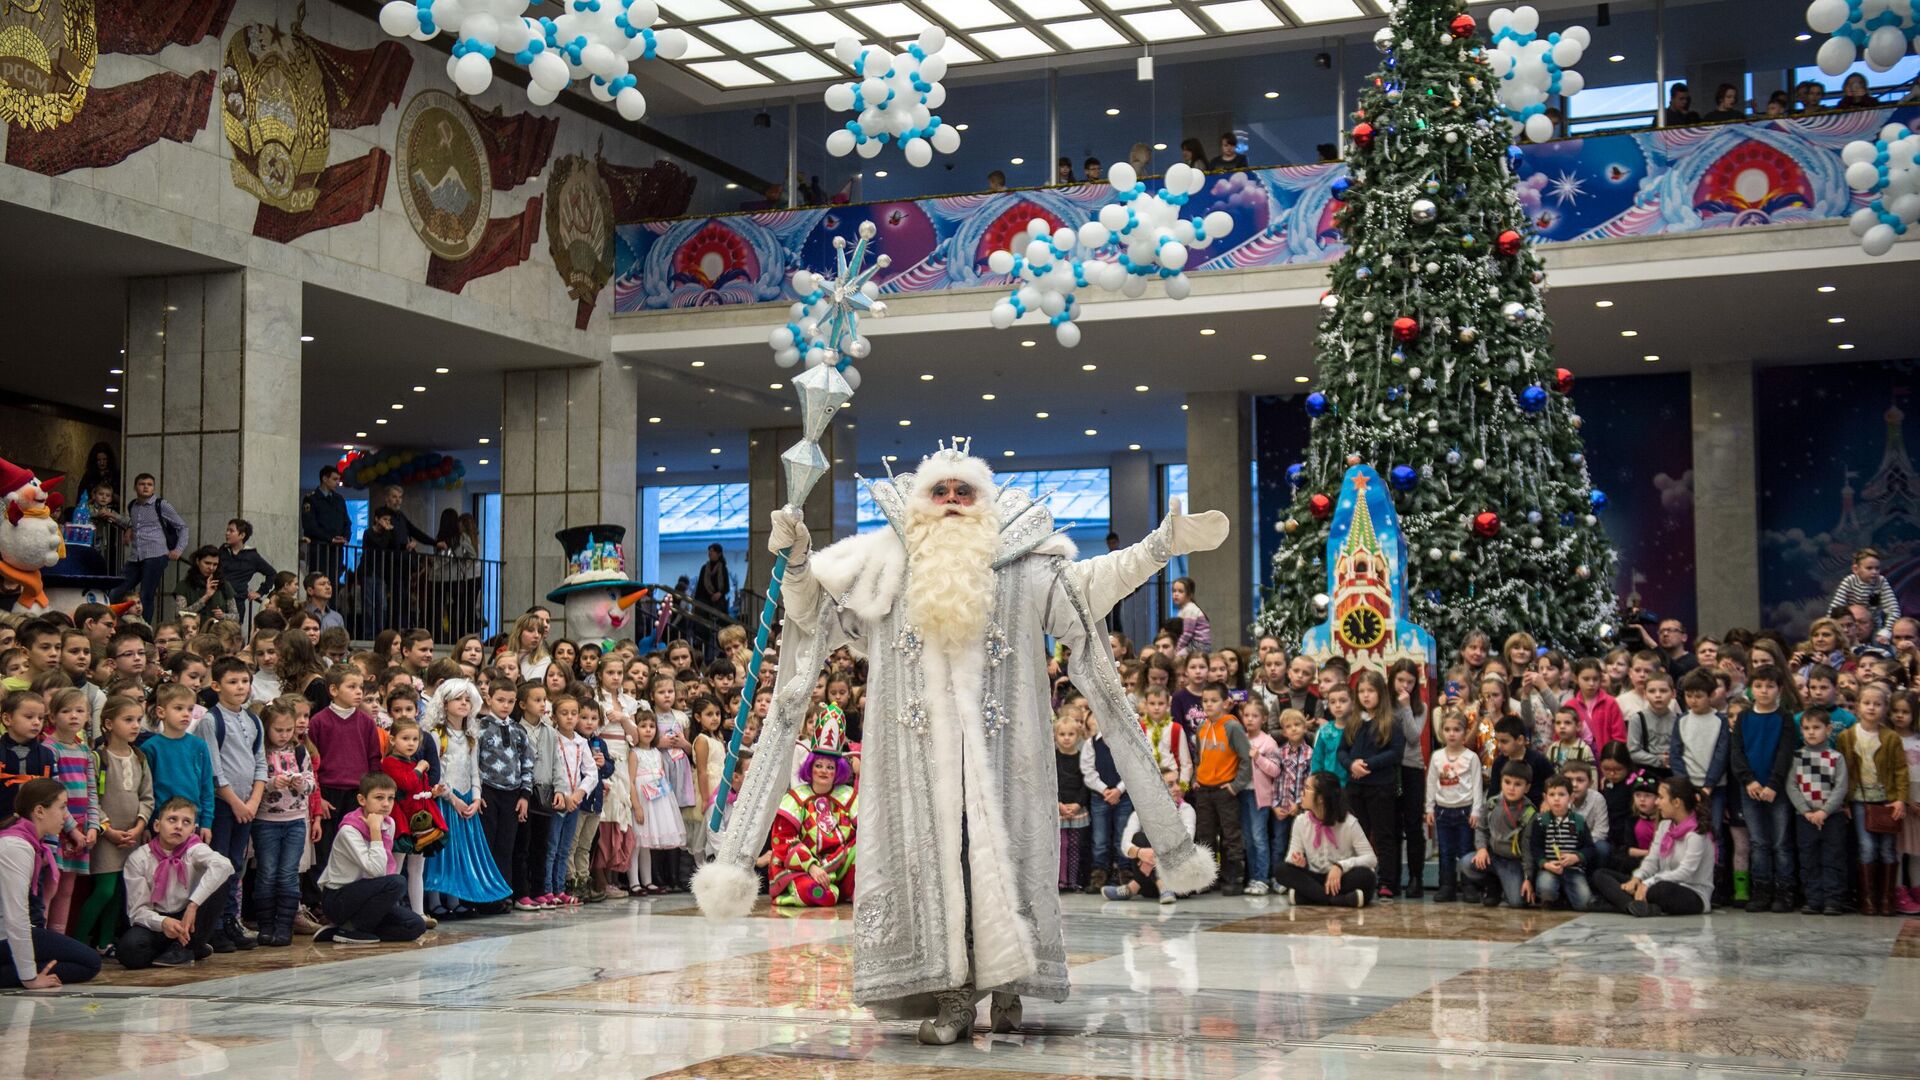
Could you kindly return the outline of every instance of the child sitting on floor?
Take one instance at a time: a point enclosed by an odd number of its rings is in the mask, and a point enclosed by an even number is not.
[[[190,799],[174,795],[163,804],[154,823],[154,838],[130,854],[122,873],[131,925],[118,941],[114,955],[130,971],[152,966],[174,967],[209,958],[215,950],[210,937],[218,930],[227,898],[225,884],[235,871],[231,862],[206,843],[196,826],[200,808]]]

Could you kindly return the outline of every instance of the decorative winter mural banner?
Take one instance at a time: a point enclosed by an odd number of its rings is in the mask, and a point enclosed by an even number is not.
[[[1406,590],[1407,545],[1384,480],[1370,465],[1358,464],[1347,469],[1335,508],[1326,550],[1327,593],[1315,598],[1315,606],[1325,611],[1327,621],[1306,631],[1298,652],[1322,664],[1336,656],[1347,660],[1353,672],[1372,670],[1384,675],[1399,660],[1409,660],[1424,670],[1423,686],[1431,686],[1439,656],[1431,633],[1410,621]]]
[[[1874,138],[1889,121],[1920,127],[1920,108],[1910,107],[1605,135],[1523,146],[1518,191],[1539,239],[1548,242],[1674,234],[1706,230],[1847,219],[1874,197],[1849,189],[1841,153],[1848,142]],[[1108,184],[1086,185],[637,223],[617,228],[616,311],[794,301],[786,282],[797,268],[832,274],[835,236],[853,243],[863,222],[872,222],[893,264],[877,278],[885,295],[1010,284],[1010,277],[988,267],[989,255],[1014,243],[1036,218],[1077,230],[1113,198]],[[1334,182],[1347,174],[1342,163],[1212,174],[1183,211],[1188,218],[1222,212],[1232,216],[1232,230],[1189,253],[1189,273],[1331,261],[1345,249],[1332,224]]]

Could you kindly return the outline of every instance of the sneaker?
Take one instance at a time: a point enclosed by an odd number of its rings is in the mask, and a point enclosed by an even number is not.
[[[297,911],[291,929],[295,935],[311,935],[319,931],[323,924],[312,916],[304,906]]]
[[[1378,891],[1378,899],[1383,901],[1394,899],[1396,895],[1395,889],[1391,886],[1381,886]]]
[[[429,930],[437,928],[439,924],[439,920],[432,915],[422,916],[422,921]]]
[[[1170,892],[1162,892],[1158,899],[1158,903],[1162,905],[1170,905],[1176,902],[1176,897]]]
[[[192,953],[194,961],[203,961],[212,957],[216,951],[212,945],[204,942],[193,946]]]
[[[329,943],[333,941],[339,932],[339,928],[335,926],[326,926],[315,932],[312,938],[314,943]]]
[[[1108,901],[1124,901],[1132,899],[1133,894],[1122,886],[1116,885],[1104,885],[1102,889],[1102,894]]]
[[[584,903],[579,894],[570,891],[562,894],[562,898],[568,906],[578,906]]]
[[[230,954],[237,951],[237,947],[231,937],[224,933],[217,931],[209,935],[209,939],[206,944],[214,953],[225,954]]]
[[[595,889],[587,892],[583,899],[588,904],[595,904],[603,902],[607,900],[609,896],[608,890],[600,889]]]
[[[518,911],[535,911],[541,909],[541,905],[535,900],[529,897],[520,897],[513,900],[513,908]]]
[[[190,965],[194,962],[194,956],[185,948],[176,944],[159,955],[152,960],[152,966],[172,968]]]
[[[1256,880],[1247,886],[1246,893],[1252,896],[1265,896],[1270,892],[1268,884],[1264,881]]]
[[[342,928],[332,937],[332,943],[337,946],[360,947],[374,946],[381,943],[379,938],[373,935]]]

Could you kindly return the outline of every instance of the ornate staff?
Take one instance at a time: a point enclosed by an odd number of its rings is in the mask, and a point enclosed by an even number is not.
[[[885,304],[877,301],[878,287],[870,279],[889,264],[888,256],[878,254],[872,266],[864,266],[876,228],[870,220],[859,226],[859,238],[849,255],[844,237],[836,237],[837,279],[829,281],[803,269],[793,274],[793,285],[803,296],[791,312],[796,320],[775,331],[770,340],[780,367],[793,367],[804,349],[809,369],[792,380],[802,412],[803,438],[780,455],[788,496],[785,509],[798,511],[817,482],[831,467],[818,442],[841,407],[852,398],[860,380],[851,362],[867,357],[869,345],[857,332],[860,311],[884,317]],[[762,660],[779,603],[789,552],[778,553],[759,620],[722,776],[730,782],[737,764],[745,725],[756,693]],[[708,818],[711,831],[720,833],[725,802],[717,798]]]

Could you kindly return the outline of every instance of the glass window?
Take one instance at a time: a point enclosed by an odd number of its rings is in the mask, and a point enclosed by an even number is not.
[[[474,496],[473,512],[480,532],[480,552],[482,559],[494,562],[500,561],[501,511],[502,501],[500,493],[482,493]],[[490,617],[500,611],[500,575],[496,572],[482,573],[483,591],[481,611]],[[489,623],[482,631],[488,635],[500,632],[502,628]]]
[[[1906,89],[1920,77],[1920,56],[1907,55],[1886,72],[1875,72],[1864,61],[1856,62],[1839,76],[1829,76],[1815,66],[1797,68],[1794,73],[1795,80],[1819,82],[1828,92],[1828,105],[1842,91],[1845,81],[1854,74],[1863,75],[1867,80],[1870,91],[1890,102],[1897,100],[1896,96],[1884,95],[1884,91]]]
[[[647,489],[657,500],[657,530],[642,542],[655,550],[641,552],[641,566],[657,566],[658,581],[673,586],[680,578],[693,579],[706,559],[709,545],[720,544],[737,586],[747,564],[749,508],[748,484],[742,482],[717,484],[668,486]]]

